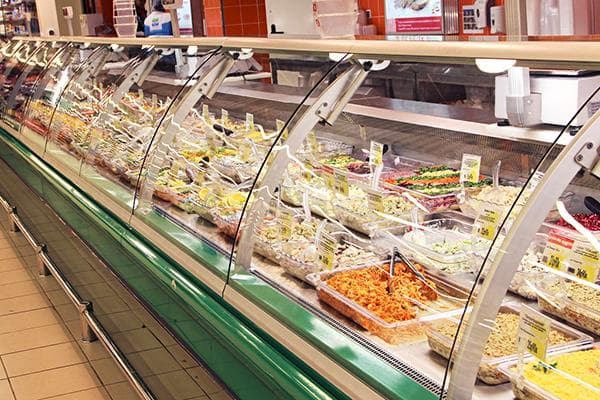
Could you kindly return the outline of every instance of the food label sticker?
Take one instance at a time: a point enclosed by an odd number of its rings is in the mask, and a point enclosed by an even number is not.
[[[310,151],[314,153],[318,152],[318,143],[315,132],[314,131],[310,131],[307,138],[309,149]]]
[[[333,269],[335,252],[337,248],[337,243],[333,237],[326,233],[321,231],[318,237],[317,246],[318,259],[320,263],[324,268],[329,270]]]
[[[383,144],[373,141],[371,141],[370,144],[369,158],[370,164],[377,166],[382,165],[383,163]]]
[[[576,240],[573,246],[567,268],[567,272],[572,274],[583,280],[591,282],[595,282],[600,279],[600,253],[594,249],[591,243],[578,240]]]
[[[346,174],[344,172],[340,171],[336,171],[334,172],[335,184],[335,191],[345,196],[348,196],[349,192],[348,178]]]
[[[500,208],[492,205],[486,205],[480,210],[473,226],[473,235],[488,240],[493,240],[496,235],[501,220],[502,212]]]
[[[327,188],[332,191],[336,191],[336,182],[333,170],[332,168],[325,166],[323,168],[323,172],[322,176],[324,181]]]
[[[369,190],[369,191],[365,192],[367,193],[367,197],[369,208],[372,210],[380,212],[384,212],[383,197],[381,193],[374,191]]]
[[[246,117],[245,126],[246,131],[254,131],[255,126],[254,123],[254,115],[251,113],[246,113]]]
[[[278,119],[276,119],[276,126],[277,132],[282,132],[281,136],[281,140],[284,141],[286,141],[288,137],[288,129],[283,130],[285,123],[286,122]]]
[[[227,124],[229,120],[228,111],[224,109],[221,109],[221,121],[224,128],[226,124]]]
[[[481,160],[481,156],[469,154],[463,154],[461,166],[460,183],[466,182],[477,183],[479,182]]]
[[[207,104],[203,104],[202,107],[202,116],[208,123],[209,119],[209,108]]]
[[[279,223],[279,231],[280,235],[283,240],[287,240],[291,238],[293,229],[293,225],[294,221],[293,217],[290,213],[286,212],[279,211],[278,219]]]
[[[550,319],[539,312],[523,304],[521,308],[519,326],[517,339],[518,349],[520,353],[527,352],[531,354],[542,361],[546,360],[548,340],[550,329]]]
[[[574,244],[574,240],[561,235],[555,231],[550,231],[548,237],[547,243],[543,253],[542,260],[543,264],[551,268],[563,271],[566,271],[567,260],[568,261]]]

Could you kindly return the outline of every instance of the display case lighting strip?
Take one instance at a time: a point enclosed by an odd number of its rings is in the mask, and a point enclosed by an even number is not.
[[[41,276],[52,275],[58,284],[79,312],[81,328],[81,340],[85,343],[99,340],[128,379],[139,398],[143,400],[153,400],[157,399],[140,377],[110,337],[93,312],[93,306],[91,302],[83,300],[66,278],[62,272],[54,263],[47,253],[47,246],[38,243],[17,214],[17,208],[12,205],[0,195],[0,206],[7,212],[9,225],[12,232],[20,232],[36,252],[38,264],[38,271]]]

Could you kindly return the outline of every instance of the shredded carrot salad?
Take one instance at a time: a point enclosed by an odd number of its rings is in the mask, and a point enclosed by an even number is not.
[[[408,298],[421,302],[437,300],[438,296],[435,290],[435,284],[429,280],[427,285],[416,277],[414,273],[403,263],[398,262],[395,266],[395,274],[390,283],[388,277],[387,266],[366,268],[364,269],[341,272],[330,278],[326,283],[334,290],[372,312],[385,321],[390,323],[409,320],[416,318],[416,306]],[[422,271],[422,267],[416,263],[417,268]],[[391,294],[388,288],[388,284],[392,289]]]

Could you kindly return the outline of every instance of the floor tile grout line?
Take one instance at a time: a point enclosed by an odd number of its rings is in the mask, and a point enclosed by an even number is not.
[[[86,361],[79,362],[68,364],[58,366],[39,370],[8,377],[8,379],[13,379],[33,375],[46,372],[52,371],[68,367],[79,366],[89,364],[86,357]],[[49,347],[57,345],[69,343],[77,344],[73,342],[63,342],[65,343],[60,343],[48,346],[46,346],[34,349],[30,349],[22,351],[23,352],[33,350],[37,350],[42,348]],[[13,354],[17,354],[20,352],[12,353]],[[85,353],[84,356],[85,358]]]
[[[4,363],[2,359],[0,357],[0,368],[4,368],[3,369],[6,375],[6,379],[14,399],[18,400],[14,389],[10,378],[8,377],[8,373],[4,365]]]

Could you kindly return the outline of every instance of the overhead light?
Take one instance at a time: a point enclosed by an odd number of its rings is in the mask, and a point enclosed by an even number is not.
[[[516,64],[516,60],[506,59],[481,59],[479,58],[475,60],[476,64],[480,71],[487,73],[493,74],[497,74],[505,72]]]

